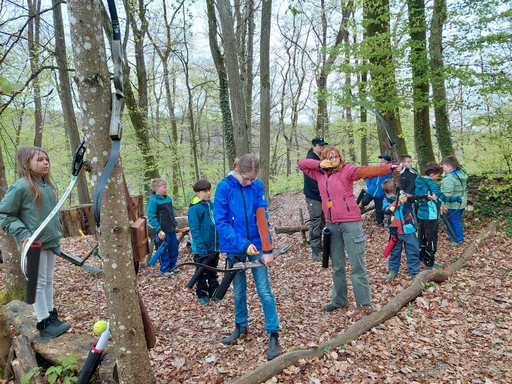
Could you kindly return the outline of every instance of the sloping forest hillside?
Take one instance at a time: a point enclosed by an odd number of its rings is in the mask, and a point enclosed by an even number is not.
[[[340,348],[326,350],[322,358],[302,361],[267,381],[285,383],[512,383],[512,278],[512,261],[509,256],[512,241],[499,229],[497,235],[482,243],[469,263],[444,283],[428,283],[422,295],[403,307],[396,316]],[[219,341],[231,333],[234,326],[233,297],[230,289],[222,303],[199,304],[193,291],[185,288],[195,269],[185,267],[179,276],[162,278],[156,266],[141,266],[138,279],[140,290],[154,324],[158,339],[156,347],[149,352],[158,383],[221,383],[228,382],[266,363],[268,337],[264,335],[263,314],[252,280],[248,278],[249,334],[228,347]],[[352,291],[349,285],[349,309],[326,314],[321,308],[330,301],[332,284],[331,271],[312,259],[308,245],[302,242],[300,232],[292,235],[274,235],[274,246],[293,245],[289,252],[279,257],[270,269],[271,284],[275,296],[282,329],[280,340],[282,353],[315,347],[345,331],[366,314],[356,310]],[[101,275],[96,279],[87,271],[74,267],[59,259],[56,274],[56,305],[72,326],[70,332],[95,336],[92,325],[100,318],[107,318]],[[376,228],[372,211],[363,215],[365,231],[368,237],[366,259],[370,279],[374,308],[377,312],[394,297],[412,283],[404,261],[397,279],[385,283],[383,277],[387,272],[387,260],[380,256],[388,240],[387,233]],[[299,208],[306,210],[303,194],[283,194],[273,198],[269,210],[272,227],[299,225]],[[447,247],[448,239],[441,233],[436,262],[446,266],[454,262],[479,233],[486,229],[487,223],[469,211],[465,216],[466,238],[465,245],[457,248]],[[67,238],[63,247],[77,253],[88,251],[82,238]],[[181,242],[179,262],[191,261],[191,249]]]

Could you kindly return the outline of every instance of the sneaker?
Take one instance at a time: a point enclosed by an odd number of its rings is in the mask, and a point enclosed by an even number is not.
[[[173,269],[170,272],[170,276],[175,276],[181,273],[182,272],[181,269],[177,268]]]
[[[458,247],[458,246],[462,245],[463,241],[457,242],[453,241],[449,243],[448,246],[454,247]]]
[[[337,309],[343,307],[341,306],[336,306],[330,303],[326,305],[323,308],[324,311],[328,312],[332,312]]]
[[[160,275],[166,277],[168,277],[173,276],[172,272],[169,271],[165,272],[161,272],[160,270]]]
[[[206,305],[210,302],[209,301],[208,297],[198,297],[197,299],[201,305]]]
[[[443,267],[442,265],[436,264],[435,263],[431,266],[430,267],[425,265],[424,268],[424,270],[432,270],[433,268],[436,269],[442,269]]]
[[[49,317],[37,323],[36,326],[37,330],[39,330],[41,338],[54,338],[66,332],[70,328],[70,324],[63,323],[59,324],[57,322],[53,321]]]
[[[320,252],[318,250],[314,249],[312,249],[312,255],[314,260],[317,261],[321,261],[321,259]]]
[[[389,281],[388,280],[396,278],[398,274],[398,272],[394,270],[390,270],[388,274],[384,278],[385,281]]]

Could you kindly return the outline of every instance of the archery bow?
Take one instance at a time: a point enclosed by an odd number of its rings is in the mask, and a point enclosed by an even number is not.
[[[177,265],[169,271],[171,271],[183,266],[194,266],[203,268],[211,271],[224,273],[244,271],[249,269],[263,267],[266,265],[260,256],[256,261],[242,262],[238,262],[234,264],[231,268],[223,269],[216,268],[208,265],[195,262],[185,262]],[[277,251],[273,253],[274,259],[283,254],[287,252],[294,245],[285,245]]]
[[[57,213],[68,197],[75,185],[83,169],[84,161],[84,156],[86,149],[85,144],[85,140],[83,140],[77,149],[74,156],[72,166],[72,178],[66,190],[57,204],[46,218],[31,236],[27,243],[23,247],[21,262],[21,269],[26,279],[28,279],[25,269],[25,263],[28,252],[33,243]]]
[[[116,165],[120,150],[120,143],[122,134],[121,119],[120,121],[121,113],[124,104],[123,83],[123,71],[122,67],[123,61],[122,45],[121,40],[120,25],[114,0],[108,0],[108,5],[112,23],[113,33],[113,39],[111,45],[112,57],[114,64],[114,79],[115,91],[112,96],[112,110],[109,133],[112,142],[110,155],[107,163],[102,173],[97,185],[94,193],[93,206],[94,216],[98,229],[100,225],[100,220],[101,204],[103,192],[112,171]]]

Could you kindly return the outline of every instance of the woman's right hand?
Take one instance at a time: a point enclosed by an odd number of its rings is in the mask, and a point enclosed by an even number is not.
[[[338,164],[338,162],[325,159],[326,160],[321,161],[320,163],[320,167],[325,169],[329,168],[333,168],[337,166]]]

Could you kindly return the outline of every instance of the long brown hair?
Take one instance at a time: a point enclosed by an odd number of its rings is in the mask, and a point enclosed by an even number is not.
[[[259,173],[259,167],[260,167],[258,158],[253,154],[246,154],[237,159],[236,159],[234,163],[233,168],[234,169],[238,168],[239,172],[242,173],[249,173],[253,172],[257,174]]]
[[[326,146],[322,152],[320,159],[320,161],[327,159],[327,158],[331,152],[335,153],[339,158],[340,160],[339,164],[336,167],[328,169],[328,173],[332,173],[340,171],[343,167],[345,163],[345,159],[337,148],[333,146]]]
[[[17,174],[18,178],[25,178],[29,186],[34,191],[34,199],[36,202],[38,210],[41,210],[41,195],[37,184],[39,181],[33,172],[29,168],[29,163],[35,154],[43,153],[49,158],[47,153],[43,148],[32,146],[30,147],[24,147],[19,149],[17,153]],[[50,173],[51,167],[50,159],[48,161],[50,165],[48,174],[44,176],[44,180],[51,187],[55,194],[57,200],[58,193],[56,185]]]

